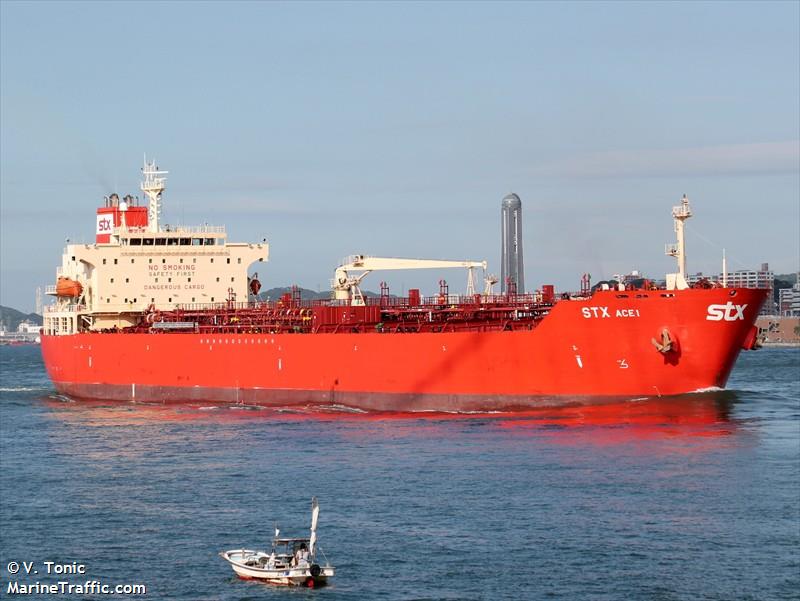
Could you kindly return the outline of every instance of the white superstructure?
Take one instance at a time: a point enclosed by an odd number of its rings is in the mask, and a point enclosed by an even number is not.
[[[232,300],[247,301],[249,292],[248,268],[254,263],[269,260],[269,246],[265,239],[262,243],[229,243],[224,226],[160,226],[160,202],[167,171],[160,171],[153,163],[145,163],[141,188],[149,199],[148,208],[133,206],[131,196],[120,202],[115,195],[99,210],[96,241],[91,244],[68,244],[64,250],[61,266],[57,270],[57,284],[47,287],[47,293],[56,297],[55,303],[44,309],[44,329],[46,334],[70,334],[78,331],[120,328],[136,324],[145,311],[171,310],[182,306],[215,304]],[[73,294],[64,290],[80,290]]]

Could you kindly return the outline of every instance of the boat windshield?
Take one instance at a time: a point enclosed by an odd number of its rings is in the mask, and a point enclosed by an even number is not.
[[[276,552],[294,555],[304,544],[307,549],[310,543],[310,538],[282,538],[273,540],[273,548]]]

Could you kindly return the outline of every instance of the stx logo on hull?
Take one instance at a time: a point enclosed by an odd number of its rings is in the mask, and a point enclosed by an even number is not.
[[[736,305],[729,300],[725,305],[717,304],[708,305],[706,319],[710,321],[731,321],[744,320],[744,311],[748,304]]]

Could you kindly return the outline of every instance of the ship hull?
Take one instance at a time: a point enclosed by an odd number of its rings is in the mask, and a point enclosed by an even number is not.
[[[768,290],[715,288],[674,291],[603,291],[585,300],[559,301],[542,321],[530,330],[420,333],[235,334],[163,333],[90,333],[42,337],[42,350],[46,368],[58,392],[78,398],[150,402],[242,403],[269,406],[332,404],[382,411],[476,411],[532,407],[613,397],[664,396],[724,386]],[[672,350],[661,354],[651,340],[660,338],[665,328],[674,342]]]

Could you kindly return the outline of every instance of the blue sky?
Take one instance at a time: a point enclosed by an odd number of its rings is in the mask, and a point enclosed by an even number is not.
[[[264,286],[297,284],[325,289],[339,259],[350,254],[488,260],[492,271],[499,272],[499,215],[502,196],[515,191],[523,200],[526,279],[529,288],[552,282],[560,289],[577,289],[583,271],[598,279],[636,268],[655,277],[675,268],[662,250],[673,238],[670,209],[687,192],[696,212],[688,227],[689,271],[718,272],[722,246],[727,248],[730,268],[751,268],[767,260],[777,272],[797,271],[800,258],[800,2],[588,3],[513,3],[1,2],[0,9],[0,304],[32,310],[35,286],[53,283],[65,239],[92,241],[95,209],[109,191],[137,193],[143,152],[170,171],[163,203],[167,223],[224,223],[233,241],[270,240],[272,261],[259,269]],[[462,290],[464,274],[404,273],[369,276],[367,289],[386,278],[395,293],[416,285],[430,292],[441,274]]]

